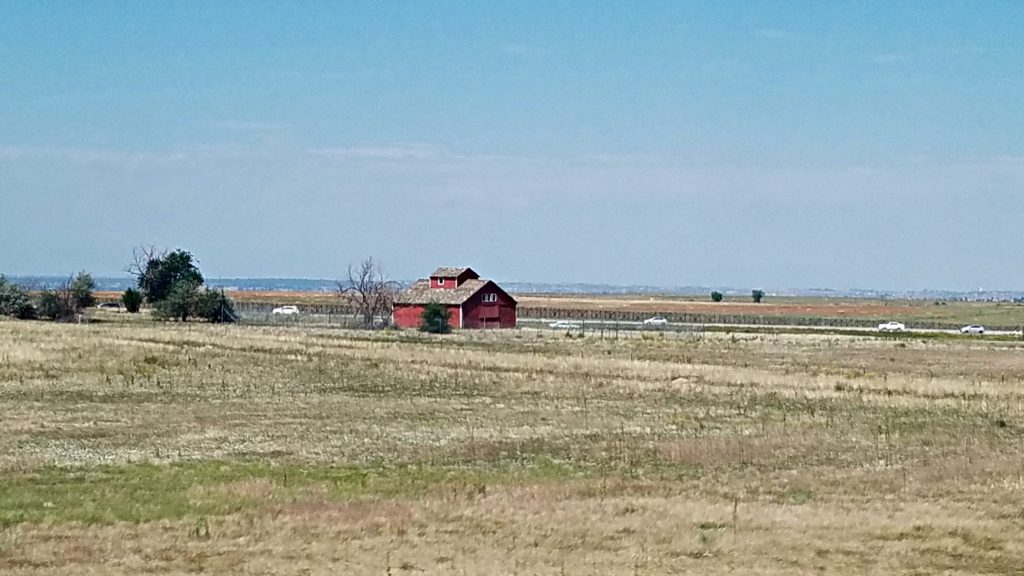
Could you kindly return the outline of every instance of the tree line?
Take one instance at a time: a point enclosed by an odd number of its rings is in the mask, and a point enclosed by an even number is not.
[[[237,317],[233,304],[223,291],[207,288],[195,258],[190,252],[180,249],[171,251],[141,246],[133,249],[132,260],[126,269],[135,279],[136,287],[125,290],[121,297],[121,303],[129,313],[138,313],[145,302],[149,304],[156,318],[186,322],[192,317],[215,323],[235,322]],[[45,319],[64,322],[80,320],[85,310],[96,305],[95,282],[91,274],[83,271],[73,275],[56,288],[47,288],[34,292],[0,275],[0,315],[21,319]]]
[[[131,261],[125,269],[135,280],[135,286],[122,292],[120,303],[130,313],[138,313],[146,303],[155,318],[185,322],[191,319],[200,319],[214,323],[236,322],[238,318],[233,302],[223,291],[207,287],[195,256],[186,250],[159,250],[153,245],[133,247]],[[48,319],[65,322],[79,320],[86,309],[96,305],[95,282],[90,274],[82,272],[72,276],[58,288],[35,291],[12,282],[0,274],[0,315],[21,319]],[[389,325],[394,298],[401,286],[386,277],[381,266],[372,258],[366,258],[357,267],[349,266],[347,283],[338,282],[338,295],[350,305],[364,328],[373,329]]]
[[[57,288],[40,290],[35,296],[22,286],[9,281],[0,274],[0,316],[8,316],[20,319],[46,319],[58,321],[71,321],[79,318],[85,309],[95,305],[96,301],[94,296],[95,282],[91,275],[83,271],[71,276]]]
[[[753,303],[761,303],[765,295],[764,291],[759,289],[754,289],[751,293],[751,298]],[[713,291],[709,294],[712,301],[717,303],[723,301],[724,297],[723,293],[719,291]]]

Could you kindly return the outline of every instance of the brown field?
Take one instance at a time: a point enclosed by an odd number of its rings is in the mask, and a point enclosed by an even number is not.
[[[1015,574],[1024,563],[1024,514],[1020,501],[1024,470],[1024,344],[974,339],[877,339],[869,336],[713,334],[698,339],[642,335],[627,339],[575,338],[528,330],[426,336],[416,333],[161,324],[117,314],[96,314],[100,322],[77,326],[0,320],[0,574],[484,574]]]
[[[780,301],[757,304],[750,302],[724,302],[698,301],[689,299],[660,297],[634,297],[604,296],[590,297],[578,295],[564,296],[545,295],[541,296],[518,295],[517,299],[521,305],[529,307],[542,307],[587,310],[620,310],[650,313],[683,313],[806,316],[870,318],[894,316],[908,316],[918,313],[920,307],[906,301],[888,303],[868,300],[784,299]]]

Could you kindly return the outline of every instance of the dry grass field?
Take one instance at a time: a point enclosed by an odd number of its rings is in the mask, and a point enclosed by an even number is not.
[[[109,315],[105,322],[77,325],[0,321],[0,573],[15,576],[51,574],[183,574],[521,575],[791,574],[1011,574],[1024,567],[1024,344],[968,338],[893,339],[826,335],[709,334],[699,339],[648,336],[614,340],[523,330],[433,337],[414,333],[157,324]]]

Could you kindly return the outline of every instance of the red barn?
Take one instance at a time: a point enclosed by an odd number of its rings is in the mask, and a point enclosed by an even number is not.
[[[492,281],[480,278],[471,268],[448,268],[442,267],[434,271],[428,279],[419,280],[408,289],[396,296],[393,313],[394,326],[405,328],[419,328],[424,308],[429,303],[439,303],[445,305],[449,312],[449,323],[452,328],[515,328],[517,320],[517,301]]]

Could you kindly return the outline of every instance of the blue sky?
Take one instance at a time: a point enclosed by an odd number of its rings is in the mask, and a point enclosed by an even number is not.
[[[118,274],[138,242],[190,249],[210,276],[340,276],[348,264],[372,253],[398,278],[415,278],[440,265],[471,265],[486,276],[512,280],[787,287],[1024,288],[1024,267],[1020,266],[1024,191],[1024,4],[1017,2],[346,2],[254,3],[0,2],[0,272],[11,274],[63,273],[83,268],[102,274]]]

